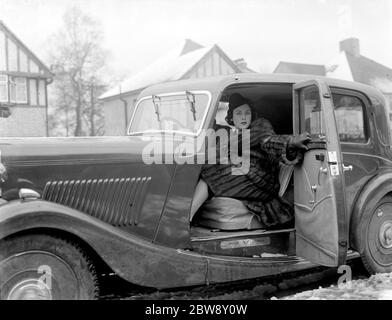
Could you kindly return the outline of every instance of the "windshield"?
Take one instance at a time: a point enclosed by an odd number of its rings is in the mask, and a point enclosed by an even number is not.
[[[167,132],[185,132],[191,134],[196,134],[200,128],[204,119],[211,96],[208,92],[187,91],[182,93],[161,95],[144,98],[138,103],[130,125],[128,133],[131,134],[162,131]]]

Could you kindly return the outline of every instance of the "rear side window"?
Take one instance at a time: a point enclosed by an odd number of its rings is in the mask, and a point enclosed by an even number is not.
[[[335,93],[333,96],[333,100],[335,108],[335,116],[337,124],[337,127],[340,139],[341,142],[352,143],[366,143],[367,139],[365,127],[364,114],[364,106],[362,101],[357,97],[343,94],[339,94]]]

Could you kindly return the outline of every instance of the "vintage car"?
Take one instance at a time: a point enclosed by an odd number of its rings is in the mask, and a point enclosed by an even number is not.
[[[169,82],[147,88],[140,95],[130,123],[127,136],[109,137],[45,138],[0,138],[0,202],[0,298],[5,299],[89,299],[97,296],[102,273],[111,272],[131,283],[153,288],[170,288],[212,284],[273,275],[320,266],[336,267],[345,264],[347,260],[360,257],[370,273],[392,272],[392,153],[387,101],[376,88],[357,83],[307,75],[283,75],[237,74],[220,77]],[[308,131],[312,138],[301,162],[295,165],[292,176],[286,174],[284,185],[294,193],[295,225],[271,230],[260,229],[254,222],[252,212],[240,212],[236,216],[235,203],[231,208],[229,221],[203,221],[203,209],[190,220],[190,207],[203,164],[196,160],[205,150],[203,145],[186,154],[175,146],[181,143],[195,141],[202,131],[224,122],[229,96],[236,91],[253,102],[258,116],[269,119],[277,134],[297,134]],[[172,143],[151,153],[151,148],[163,141]],[[173,161],[173,157],[187,161]]]

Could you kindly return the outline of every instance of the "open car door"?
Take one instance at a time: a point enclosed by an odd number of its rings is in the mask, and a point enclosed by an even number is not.
[[[309,144],[309,150],[305,153],[303,163],[295,167],[294,174],[294,194],[296,237],[296,255],[323,266],[337,266],[345,263],[347,251],[348,229],[346,215],[344,173],[345,167],[343,166],[339,138],[336,125],[332,96],[328,86],[321,80],[312,80],[295,84],[293,88],[294,122],[294,130],[296,134],[307,132],[311,134],[313,140]]]

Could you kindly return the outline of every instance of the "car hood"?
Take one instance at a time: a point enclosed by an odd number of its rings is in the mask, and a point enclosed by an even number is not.
[[[17,138],[1,139],[0,145],[1,161],[4,165],[11,164],[17,164],[37,162],[56,161],[85,161],[95,161],[127,160],[131,162],[141,162],[143,151],[153,141],[153,137],[127,136],[122,137],[83,137],[61,138]]]

